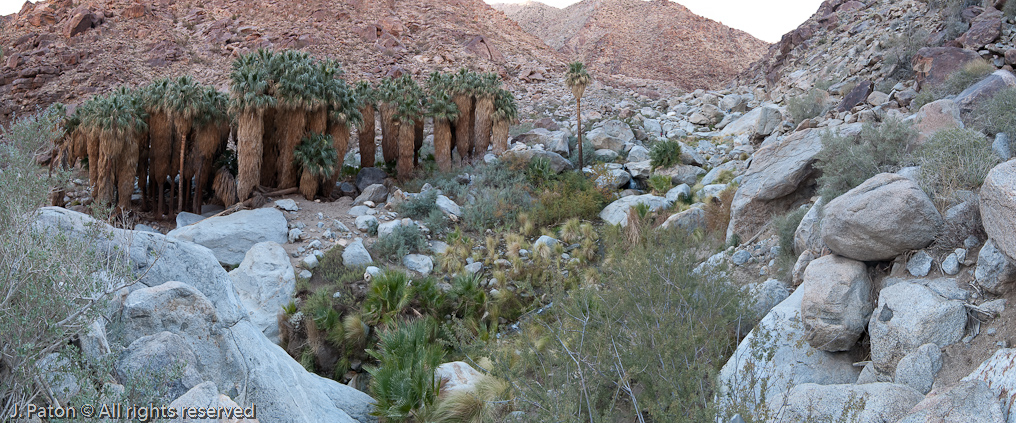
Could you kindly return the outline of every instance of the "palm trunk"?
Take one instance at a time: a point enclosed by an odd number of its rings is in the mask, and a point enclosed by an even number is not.
[[[261,110],[249,109],[241,112],[239,117],[237,135],[238,171],[236,192],[238,201],[246,200],[261,179],[262,141],[263,123]]]
[[[455,149],[458,153],[461,161],[463,162],[467,160],[470,154],[472,137],[471,137],[473,117],[472,114],[472,99],[470,95],[466,94],[453,95],[453,101],[460,112],[459,118],[454,121],[455,129]]]
[[[149,183],[151,187],[152,195],[157,196],[157,216],[162,216],[166,213],[164,201],[165,201],[164,190],[166,180],[171,171],[171,157],[173,148],[171,124],[168,115],[163,112],[152,112],[149,122],[150,144],[149,155],[150,159],[149,174]]]
[[[329,126],[328,131],[333,141],[333,147],[336,151],[337,155],[337,161],[334,170],[321,190],[324,197],[331,197],[333,191],[336,183],[341,173],[345,156],[348,150],[348,145],[350,137],[350,129],[347,122],[329,122]]]
[[[510,125],[508,119],[498,119],[493,122],[492,135],[493,150],[494,154],[499,156],[507,151],[508,145],[509,129]]]
[[[422,118],[414,121],[414,154],[413,159],[414,167],[419,165],[419,161],[420,151],[424,142],[424,138],[425,122]]]
[[[584,175],[582,169],[584,168],[583,151],[582,129],[581,112],[581,100],[577,96],[576,100],[577,106],[577,130],[578,138],[577,142],[579,166],[578,170],[580,175]]]
[[[179,181],[178,198],[177,211],[183,211],[184,201],[190,190],[190,181],[185,177],[184,170],[184,163],[188,145],[187,142],[187,136],[191,128],[191,120],[177,117],[173,119],[179,141],[179,157],[178,168],[180,177]]]
[[[399,179],[406,180],[412,172],[413,168],[414,130],[414,122],[404,122],[399,124],[398,151],[397,171]]]
[[[99,135],[99,143],[96,166],[97,173],[96,178],[94,199],[101,204],[112,204],[116,187],[116,176],[121,174],[120,169],[116,167],[119,164],[116,159],[118,154],[123,147],[122,135],[109,130],[103,130]]]
[[[281,189],[296,187],[300,176],[297,168],[294,164],[294,151],[303,138],[306,120],[306,114],[303,110],[297,109],[284,110],[281,114],[281,120],[277,120],[277,128],[281,130],[281,136],[279,146],[279,153],[277,163],[279,187]]]
[[[299,189],[300,191],[308,201],[313,201],[319,185],[318,177],[307,170],[303,170],[299,185]]]
[[[382,153],[383,159],[386,163],[397,160],[399,149],[400,125],[394,118],[396,109],[391,103],[381,103],[379,108],[381,117],[382,139]]]
[[[447,172],[451,170],[451,129],[449,119],[434,118],[434,134],[435,160],[440,171]]]
[[[482,158],[485,154],[491,142],[491,127],[492,125],[491,116],[493,112],[493,95],[484,95],[477,98],[475,105],[475,114],[474,119],[475,123],[473,137],[473,147],[472,156]]]
[[[195,136],[195,146],[196,154],[191,165],[192,171],[196,175],[195,182],[195,193],[193,199],[193,209],[195,214],[200,214],[201,206],[203,201],[204,189],[208,182],[212,169],[212,162],[216,154],[220,150],[223,139],[220,132],[220,128],[215,123],[209,123],[197,130]]]
[[[142,196],[142,208],[146,210],[149,208],[150,183],[148,179],[150,153],[149,132],[141,132],[136,136],[138,152],[137,156],[136,175],[138,183]]]
[[[116,166],[118,171],[117,178],[117,185],[118,207],[122,214],[130,209],[132,196],[134,190],[139,158],[139,146],[136,140],[138,136],[129,136],[125,138],[122,148],[117,155]]]
[[[228,208],[237,202],[237,185],[236,180],[230,172],[224,167],[217,170],[213,185],[213,191],[218,199],[222,201],[224,206]]]
[[[375,143],[375,111],[373,105],[367,105],[360,108],[363,121],[358,129],[358,144],[360,156],[360,168],[374,167],[375,163],[376,144]]]
[[[328,118],[327,107],[319,107],[308,113],[307,120],[307,132],[310,133],[324,134],[327,128]]]
[[[93,189],[93,198],[97,194],[99,183],[100,155],[99,149],[100,143],[100,134],[98,130],[90,130],[86,135],[87,139],[86,144],[86,152],[89,164],[89,181]]]
[[[276,130],[276,116],[282,112],[277,109],[269,108],[264,113],[262,119],[264,127],[261,137],[262,139],[262,151],[261,166],[259,180],[261,185],[266,186],[278,186],[277,173],[277,166],[279,150],[278,141],[279,137]]]

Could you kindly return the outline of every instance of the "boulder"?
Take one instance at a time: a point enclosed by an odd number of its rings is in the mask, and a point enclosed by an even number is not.
[[[278,344],[278,327],[277,316],[281,309],[293,299],[295,294],[295,271],[284,248],[275,242],[268,241],[256,244],[248,251],[244,259],[237,268],[228,273],[240,300],[246,309],[249,318],[254,325],[260,328],[267,338],[273,342]]]
[[[382,184],[372,184],[363,189],[360,195],[354,199],[353,205],[361,205],[368,201],[372,202],[375,204],[380,204],[386,201],[388,197],[388,189]]]
[[[849,93],[845,95],[841,103],[837,106],[836,111],[841,112],[846,112],[863,103],[873,91],[874,86],[871,80],[866,80],[857,84]]]
[[[537,127],[527,132],[514,137],[514,141],[529,145],[542,144],[545,146],[549,145],[551,141],[551,130]]]
[[[476,370],[466,362],[459,361],[440,364],[435,370],[435,380],[440,384],[440,395],[443,396],[458,392],[475,392],[479,381],[485,377],[484,374]]]
[[[217,420],[232,423],[256,423],[256,409],[254,405],[245,408],[238,405],[227,396],[219,393],[216,385],[212,382],[205,382],[195,386],[170,404],[171,409],[180,410],[184,408],[203,409],[239,410],[228,419]],[[203,423],[209,420],[190,415],[181,415],[177,418],[169,421],[173,423]]]
[[[811,383],[795,386],[788,395],[786,408],[781,415],[781,421],[797,423],[807,423],[821,421],[846,421],[858,423],[873,423],[894,422],[906,415],[911,408],[923,399],[923,395],[908,386],[890,383],[878,382],[858,385],[849,384],[835,385],[820,385]]]
[[[1010,258],[1016,257],[1016,161],[1007,161],[996,166],[988,173],[980,190],[980,214],[984,229],[987,234],[994,242],[995,246]]]
[[[620,169],[608,169],[605,174],[598,176],[595,182],[597,186],[610,189],[619,189],[628,185],[631,179],[631,174],[624,170]]]
[[[568,134],[563,131],[558,131],[550,133],[550,138],[546,146],[547,150],[562,155],[563,157],[567,157],[571,154]]]
[[[803,283],[800,289],[804,291],[801,311],[805,332],[805,340],[813,347],[820,350],[834,352],[851,350],[865,329],[873,308],[871,295],[872,285],[864,263],[835,255],[827,255],[812,261],[805,270]]]
[[[373,263],[373,261],[369,253],[363,244],[362,239],[358,238],[344,248],[342,255],[344,267],[361,267]]]
[[[299,208],[295,200],[287,198],[285,199],[281,199],[274,202],[275,206],[281,210],[285,211],[294,212],[298,212]]]
[[[680,228],[689,233],[693,232],[697,229],[706,230],[706,214],[704,210],[700,208],[690,208],[686,210],[672,215],[659,227],[666,229],[673,227]]]
[[[437,208],[443,213],[448,216],[462,217],[462,213],[461,208],[453,201],[449,198],[443,195],[437,195],[435,203]]]
[[[821,251],[826,247],[821,238],[821,209],[823,202],[820,197],[803,217],[795,231],[794,238],[794,249],[796,254],[802,254],[805,250]]]
[[[1002,348],[997,351],[970,374],[962,379],[961,382],[974,381],[984,382],[995,398],[995,403],[999,404],[1007,423],[1016,423],[1016,412],[1013,411],[1016,406],[1016,369],[1013,365],[1016,360],[1016,349],[1008,348]],[[985,408],[993,407],[992,402],[978,404]]]
[[[618,138],[623,144],[631,143],[635,140],[635,136],[628,124],[618,120],[610,120],[603,123],[602,127],[605,132],[610,136]]]
[[[940,85],[952,74],[961,69],[971,61],[984,61],[976,52],[956,47],[924,47],[918,50],[912,61],[912,66],[916,75],[916,79],[920,87]]]
[[[640,179],[645,179],[649,178],[652,172],[652,166],[650,160],[644,160],[646,161],[634,162],[628,162],[625,166],[627,170],[633,178]]]
[[[360,215],[354,220],[354,224],[357,228],[359,230],[363,232],[368,232],[372,226],[377,227],[379,223],[378,219],[374,216],[370,215]]]
[[[176,217],[176,227],[179,228],[193,224],[205,219],[205,217],[197,214],[186,212],[180,212]]]
[[[597,150],[609,150],[619,152],[623,150],[624,142],[619,138],[610,135],[602,128],[596,128],[590,131],[585,135],[585,139],[589,141]]]
[[[889,260],[907,251],[926,247],[935,239],[944,223],[943,219],[928,196],[911,180],[896,174],[882,173],[871,178],[825,205],[821,231],[823,241],[833,252],[846,257],[862,261],[872,261]]]
[[[816,156],[822,149],[821,137],[826,128],[822,129],[809,129],[795,132],[781,141],[764,144],[754,155],[750,164],[743,175],[731,205],[731,216],[727,231],[728,240],[736,233],[744,240],[752,238],[772,215],[787,211],[797,198],[794,193],[804,186],[804,182],[817,175],[813,165],[817,160]],[[856,133],[860,130],[861,124],[854,124],[832,128],[833,131],[845,136]]]
[[[63,31],[63,35],[68,38],[75,36],[100,25],[104,22],[104,17],[102,13],[95,13],[88,10],[75,9],[76,13],[72,10],[73,15],[67,20]]]
[[[790,294],[785,284],[776,279],[768,279],[764,282],[745,285],[742,290],[747,292],[748,297],[752,299],[751,309],[758,318],[762,318],[771,310],[783,301],[788,298]]]
[[[644,204],[648,205],[651,211],[670,207],[673,203],[663,197],[660,197],[649,194],[624,197],[613,202],[604,208],[599,215],[605,222],[611,225],[615,225],[619,224],[624,228],[627,224],[627,219],[628,210],[638,204]]]
[[[696,166],[680,164],[670,168],[657,170],[657,174],[668,176],[671,176],[671,182],[675,185],[685,184],[689,186],[694,186],[697,182],[699,176],[708,173],[700,167]]]
[[[167,390],[165,398],[158,398],[165,401],[181,396],[189,390],[201,383],[202,377],[197,368],[198,364],[197,358],[183,337],[167,331],[163,331],[134,339],[119,356],[115,366],[116,380],[122,384],[147,378],[164,379],[171,375],[176,376],[174,379],[161,381]]]
[[[378,184],[383,184],[384,180],[388,177],[387,173],[376,167],[368,167],[360,170],[357,174],[355,182],[357,188],[362,191],[371,185]]]
[[[629,150],[627,158],[628,162],[633,162],[646,161],[650,160],[650,152],[644,147],[636,145]]]
[[[996,93],[1007,88],[1016,87],[1016,77],[1011,72],[1001,69],[994,72],[983,79],[963,90],[954,100],[960,108],[962,113],[967,113],[973,110],[977,105],[982,103],[993,97]]]
[[[1002,408],[992,391],[984,381],[976,380],[962,381],[955,385],[933,391],[911,409],[908,415],[901,419],[898,423],[942,423],[961,422],[1002,423],[1006,422]]]
[[[929,343],[921,346],[916,350],[903,357],[899,362],[896,368],[894,382],[912,387],[923,395],[931,391],[934,380],[942,365],[942,357],[940,349],[937,345]]]
[[[571,170],[575,167],[569,160],[554,152],[543,150],[528,149],[520,151],[510,150],[505,153],[506,158],[513,158],[528,163],[538,159],[543,159],[549,161],[551,170],[556,173],[560,173],[566,170]]]
[[[764,395],[768,400],[768,405],[770,410],[778,410],[783,404],[790,387],[806,383],[833,384],[853,383],[857,379],[860,369],[852,366],[860,357],[852,353],[831,353],[815,349],[804,340],[805,334],[800,315],[803,290],[796,290],[786,299],[773,308],[741,342],[733,354],[720,371],[718,404],[723,408],[735,401],[748,402],[758,401]]]
[[[168,237],[190,242],[209,248],[223,266],[236,266],[241,262],[249,249],[258,243],[268,241],[284,244],[288,239],[287,221],[281,212],[274,208],[261,208],[252,210],[243,210],[229,215],[209,218],[188,226],[170,231]]]
[[[956,39],[965,49],[972,50],[978,50],[986,45],[995,41],[1001,33],[1003,15],[1001,11],[992,7],[988,7],[980,14],[970,20],[970,28],[962,35]]]
[[[688,184],[683,184],[683,183],[670,189],[665,195],[668,200],[675,203],[682,200],[687,200],[691,199],[691,189]]]
[[[927,276],[931,269],[934,260],[926,251],[922,250],[914,254],[908,261],[906,266],[908,271],[912,276],[919,277]]]
[[[993,240],[989,239],[980,250],[978,255],[977,264],[975,269],[974,276],[976,283],[986,291],[997,295],[1005,293],[1012,288],[1012,281],[1016,280],[1016,268],[1009,257],[1001,251],[997,249]]]
[[[942,99],[923,105],[918,112],[903,121],[912,123],[918,134],[913,145],[921,145],[931,138],[934,134],[942,130],[956,128],[964,128],[964,124],[960,118],[960,110],[957,104],[952,99]]]
[[[426,276],[433,270],[434,264],[432,258],[426,255],[416,254],[410,254],[402,257],[402,264],[409,270],[420,274]]]
[[[962,339],[967,319],[966,312],[962,302],[943,298],[925,286],[908,282],[899,282],[882,290],[879,294],[878,305],[872,314],[868,328],[870,339],[872,361],[878,371],[893,375],[900,359],[928,342],[943,348]]]

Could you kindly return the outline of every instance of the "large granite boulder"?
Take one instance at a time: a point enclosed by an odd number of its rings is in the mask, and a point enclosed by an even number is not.
[[[942,83],[952,74],[960,70],[971,61],[984,61],[977,52],[956,47],[924,47],[918,50],[912,61],[912,65],[918,83],[921,87],[938,85]]]
[[[1010,258],[1016,257],[1016,161],[1008,161],[995,166],[986,176],[980,191],[980,213],[984,229],[987,234],[994,242],[995,246]]]
[[[574,165],[569,160],[554,152],[542,150],[529,149],[520,151],[512,150],[507,151],[503,156],[507,159],[517,159],[529,163],[538,160],[545,160],[549,162],[552,171],[556,173],[560,173],[565,171],[574,169]]]
[[[237,268],[228,273],[240,300],[246,309],[250,320],[261,329],[265,336],[273,342],[278,343],[278,328],[277,317],[283,306],[293,300],[295,293],[295,271],[287,254],[282,245],[270,241],[256,244],[248,251],[244,259]]]
[[[957,95],[954,101],[959,105],[962,113],[967,113],[971,111],[978,105],[990,99],[998,92],[1007,88],[1016,87],[1016,77],[1011,72],[1001,69],[994,72],[978,82],[964,89],[961,93]]]
[[[936,133],[943,130],[955,128],[964,128],[964,124],[960,117],[960,110],[957,104],[951,99],[942,99],[923,105],[918,112],[903,121],[912,123],[917,131],[917,137],[914,142],[915,145],[920,145],[927,141]]]
[[[862,261],[890,260],[907,251],[926,247],[935,239],[943,225],[944,221],[927,194],[911,180],[896,174],[883,173],[869,179],[857,187],[834,199],[824,206],[825,214],[822,221],[822,240],[833,252],[846,257]]]
[[[619,199],[611,203],[602,210],[599,216],[607,223],[613,225],[619,224],[624,228],[627,224],[627,220],[628,210],[638,204],[644,204],[648,206],[650,211],[654,211],[665,208],[669,208],[673,203],[664,197],[655,196],[651,194],[644,194],[642,195],[630,196]]]
[[[969,375],[962,379],[963,382],[972,381],[979,381],[985,383],[1000,407],[1007,423],[1016,423],[1016,412],[1012,412],[1016,406],[1016,369],[1013,365],[1016,360],[1016,349],[1004,348],[997,351]],[[990,401],[979,405],[986,409],[994,407]]]
[[[262,208],[251,210],[243,210],[229,215],[209,218],[188,226],[170,231],[166,236],[198,244],[209,248],[222,265],[231,267],[240,264],[248,250],[254,245],[260,242],[272,241],[283,245],[288,239],[288,229],[287,222],[282,212],[274,208]]]
[[[852,384],[834,385],[822,385],[809,383],[794,387],[788,395],[787,406],[783,412],[779,421],[799,423],[806,423],[822,421],[846,421],[858,423],[873,423],[894,422],[905,416],[912,407],[923,399],[923,395],[908,386],[889,383],[873,383],[857,385]]]
[[[851,350],[865,330],[873,307],[871,295],[872,285],[864,263],[835,255],[827,255],[812,261],[805,270],[803,283],[800,289],[804,291],[801,311],[805,328],[805,339],[813,347],[820,350],[833,352]]]
[[[967,319],[967,315],[962,302],[957,300],[948,300],[937,294],[931,289],[923,285],[902,281],[880,290],[877,307],[872,314],[868,327],[871,349],[871,358],[876,370],[885,374],[894,374],[899,360],[929,342],[943,348],[962,339]]]
[[[897,423],[944,423],[961,422],[1002,423],[1006,422],[1001,406],[986,382],[978,380],[970,380],[930,392],[925,398],[911,409],[908,415]]]

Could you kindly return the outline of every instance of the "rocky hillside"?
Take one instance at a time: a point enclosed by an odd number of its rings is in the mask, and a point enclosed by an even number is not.
[[[141,84],[162,77],[190,74],[202,82],[225,88],[231,60],[243,52],[259,48],[292,48],[305,50],[317,56],[336,58],[344,65],[348,79],[379,78],[397,66],[419,75],[434,70],[456,70],[462,66],[499,73],[511,83],[521,73],[528,79],[549,79],[548,69],[559,70],[562,62],[558,53],[480,0],[394,2],[353,0],[292,2],[243,0],[181,1],[86,1],[54,0],[47,2],[27,2],[18,14],[7,17],[0,39],[4,54],[0,70],[0,96],[9,100],[0,105],[0,120],[25,107],[59,101],[74,104],[93,92],[102,92],[121,84]]]
[[[768,44],[748,34],[694,14],[676,2],[629,0],[585,0],[561,10],[538,2],[494,5],[531,33],[537,36],[569,58],[583,61],[600,72],[671,81],[688,90],[720,87],[763,55]]]

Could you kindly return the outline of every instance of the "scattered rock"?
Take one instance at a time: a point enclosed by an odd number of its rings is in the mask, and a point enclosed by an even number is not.
[[[1002,21],[1002,12],[994,7],[988,7],[981,14],[970,20],[970,28],[963,35],[956,39],[965,48],[971,50],[978,50],[997,39],[1001,33]]]
[[[371,227],[378,227],[379,223],[377,218],[373,216],[369,215],[364,215],[356,218],[354,223],[358,230],[362,232],[368,232]]]
[[[950,99],[942,99],[923,105],[918,112],[904,120],[906,122],[911,122],[918,133],[915,141],[915,145],[921,145],[931,138],[937,132],[948,129],[957,128],[964,128],[964,124],[960,118],[960,110],[956,102]]]
[[[665,198],[651,195],[652,194],[639,195],[624,197],[613,202],[604,208],[598,216],[609,224],[614,225],[620,224],[624,228],[627,224],[627,220],[628,210],[638,204],[644,204],[648,205],[651,211],[669,207],[673,204]]]
[[[440,394],[446,396],[458,392],[475,392],[478,382],[485,376],[465,362],[459,361],[441,364],[435,370],[435,378],[441,387]]]
[[[432,258],[426,255],[416,254],[410,254],[402,257],[402,264],[409,270],[425,276],[430,274],[434,266]]]
[[[738,250],[732,255],[731,260],[734,265],[740,266],[745,264],[750,261],[752,257],[751,253],[746,250]]]
[[[1011,289],[1012,283],[1016,278],[1016,268],[1006,254],[996,248],[994,241],[989,238],[979,252],[974,275],[977,284],[988,292],[995,294],[1002,294]]]
[[[907,269],[910,274],[916,277],[924,277],[930,272],[933,262],[932,258],[925,250],[920,250],[911,257],[907,264]]]
[[[690,208],[685,211],[673,214],[660,227],[665,229],[674,227],[684,229],[687,233],[691,233],[698,229],[705,230],[707,225],[706,218],[706,214],[704,210],[700,208]]]
[[[369,253],[363,244],[362,239],[358,238],[344,248],[342,255],[344,267],[359,267],[374,263]]]
[[[297,212],[299,208],[294,199],[281,199],[274,202],[275,206],[284,211]]]
[[[509,150],[504,156],[512,157],[525,162],[531,162],[536,159],[544,159],[550,161],[551,170],[556,173],[560,173],[566,170],[571,170],[575,167],[569,160],[556,153],[550,151],[530,149],[528,150],[519,151]]]
[[[360,205],[366,202],[372,202],[375,204],[380,204],[386,201],[388,197],[388,189],[382,184],[373,184],[366,187],[358,197],[353,202],[354,205]]]
[[[689,200],[691,197],[691,189],[689,185],[683,183],[671,189],[665,194],[665,198],[669,201],[675,203],[682,200]]]
[[[447,197],[443,195],[438,195],[436,198],[436,205],[439,210],[446,215],[450,216],[461,217],[462,213],[461,208],[453,201]]]
[[[288,241],[288,232],[286,219],[281,212],[273,208],[261,208],[252,210],[244,210],[225,216],[208,218],[192,225],[170,231],[168,237],[195,243],[210,249],[223,266],[234,266],[240,264],[248,250],[257,243],[271,241],[282,244]]]
[[[868,79],[857,84],[843,99],[836,109],[839,112],[845,112],[849,111],[854,107],[864,102],[873,91],[874,87],[873,83]]]

